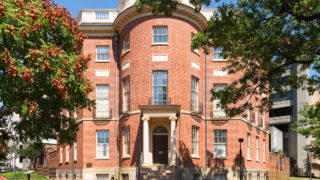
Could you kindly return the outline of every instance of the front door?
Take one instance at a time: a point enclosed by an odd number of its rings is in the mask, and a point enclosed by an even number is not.
[[[153,163],[156,164],[168,164],[168,135],[153,135]]]

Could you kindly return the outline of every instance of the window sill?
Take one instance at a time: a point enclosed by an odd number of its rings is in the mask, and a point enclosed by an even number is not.
[[[169,43],[152,43],[151,46],[169,46]]]
[[[199,159],[201,158],[197,155],[192,155],[190,156],[194,159]]]
[[[95,60],[95,63],[110,63],[110,60]]]
[[[68,164],[69,162],[70,161],[65,161],[65,164]]]
[[[62,164],[62,160],[61,162],[58,163],[61,164]]]
[[[228,160],[228,157],[215,157],[212,159],[219,160]]]
[[[261,160],[257,160],[255,161],[259,163],[260,161]]]
[[[124,155],[123,154],[122,159],[129,159],[130,157],[130,155]]]
[[[247,161],[253,161],[251,159],[247,159]]]
[[[125,56],[126,54],[130,52],[130,48],[129,50],[125,51],[123,49],[121,57]]]
[[[109,160],[111,158],[107,157],[96,157],[93,159],[98,160]]]
[[[263,161],[263,163],[266,163],[266,161]]]
[[[214,62],[227,62],[227,60],[225,59],[213,59]]]

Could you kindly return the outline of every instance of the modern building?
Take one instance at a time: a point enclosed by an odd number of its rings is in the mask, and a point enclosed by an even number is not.
[[[270,140],[270,151],[276,151],[274,152],[282,151],[290,158],[291,164],[291,175],[303,176],[308,175],[311,160],[309,158],[308,152],[304,148],[305,145],[311,141],[304,136],[300,134],[295,133],[292,129],[291,125],[296,122],[303,118],[299,113],[299,110],[306,104],[313,104],[319,100],[319,94],[317,93],[311,97],[306,89],[295,89],[292,87],[286,87],[287,91],[282,96],[279,94],[273,94],[272,96],[274,103],[270,111],[269,116],[269,121],[271,137]],[[290,75],[294,74],[305,75],[309,75],[309,70],[301,71],[301,67],[293,65],[286,72],[281,79],[283,80],[287,79]],[[312,172],[315,174],[320,174],[320,172]],[[315,169],[314,169],[314,171],[320,171]],[[318,162],[315,159],[314,162]],[[320,164],[316,165],[319,166]]]
[[[212,49],[206,57],[202,50],[191,50],[191,40],[196,33],[204,30],[207,26],[207,21],[216,11],[212,9],[204,9],[199,13],[195,12],[194,7],[186,0],[182,0],[171,17],[160,15],[153,15],[151,8],[147,7],[140,13],[136,11],[133,0],[121,0],[117,9],[89,10],[81,10],[77,18],[81,30],[88,35],[81,48],[81,54],[93,56],[86,74],[95,85],[95,92],[90,94],[89,98],[96,99],[96,109],[91,111],[82,109],[75,114],[70,114],[77,117],[79,125],[76,142],[73,147],[69,145],[58,145],[57,152],[57,179],[67,179],[72,177],[72,148],[74,156],[74,170],[76,179],[94,180],[111,179],[159,179],[163,178],[172,179],[201,179],[205,177],[212,179],[239,179],[240,158],[242,162],[243,175],[249,179],[266,179],[269,166],[269,148],[268,113],[260,113],[256,107],[247,118],[238,117],[228,118],[218,104],[218,100],[210,101],[210,89],[218,90],[224,88],[226,84],[238,79],[240,74],[228,75],[226,71],[221,70],[226,66],[227,59],[221,56],[221,48]],[[239,138],[244,139],[241,158],[239,152]],[[254,104],[259,104],[260,97],[251,97],[250,101]]]

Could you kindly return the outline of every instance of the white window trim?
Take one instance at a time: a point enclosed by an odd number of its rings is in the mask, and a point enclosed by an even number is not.
[[[251,135],[249,134],[247,134],[247,160],[251,160]]]
[[[69,145],[68,146],[67,144],[65,153],[66,155],[66,161],[64,162],[68,163],[69,161],[69,148],[70,150]]]
[[[216,117],[226,117],[226,112],[225,114],[224,108],[223,110],[220,106],[218,109],[217,105],[221,102],[220,101],[219,99],[214,99],[213,102],[213,116]],[[214,89],[215,87],[216,86],[223,85],[227,86],[227,84],[214,84]]]
[[[123,40],[122,44],[123,42],[123,49],[122,47],[123,55],[130,51],[131,47],[130,42],[130,37],[128,34]],[[126,47],[129,46],[129,47],[127,50]],[[125,41],[128,39],[128,40],[126,43]]]
[[[124,79],[123,80],[123,112],[128,112],[130,109],[130,79],[129,77]],[[127,89],[125,89],[125,88],[125,83],[127,87]]]
[[[265,152],[266,154],[265,148],[266,150],[266,141],[264,138],[263,143],[263,162],[266,162],[266,155]]]
[[[229,60],[226,59],[215,59],[214,56],[215,53],[213,48],[213,61],[218,62],[225,62]]]
[[[152,45],[169,45],[169,38],[168,33],[169,35],[168,28],[167,26],[153,26],[153,30],[152,28],[153,32],[153,36],[151,37],[153,37],[152,41]],[[157,36],[166,36],[164,35],[155,35],[154,33],[154,29],[157,28],[166,28],[167,30],[166,38],[167,36],[167,42],[154,42],[154,37]]]
[[[95,12],[95,19],[98,20],[106,20],[110,19],[110,13],[108,12]],[[102,13],[100,14],[104,13],[108,14],[107,17],[108,18],[97,18],[97,13]]]
[[[98,156],[98,147],[97,149],[98,144],[105,144],[103,143],[98,143],[98,137],[97,132],[100,131],[110,131],[108,130],[100,130],[96,131],[96,158],[94,159],[109,159],[110,157],[110,133],[109,136],[109,142],[107,143],[109,148],[107,150],[107,155],[105,156]]]
[[[77,161],[77,142],[74,142],[73,147],[73,152],[74,150],[73,155],[74,155],[73,158],[74,161]]]
[[[108,91],[107,94],[108,92],[107,98],[102,98],[107,101],[108,101],[108,105],[107,109],[102,112],[102,113],[106,113],[106,111],[108,115],[104,116],[99,114],[98,113],[97,109],[98,110],[97,106],[98,108],[98,102],[96,105],[96,117],[99,118],[108,118],[110,115],[110,86],[107,84],[96,84],[96,101],[98,98],[98,93],[97,86],[107,86]]]
[[[256,137],[256,161],[259,161],[259,139],[260,138]]]
[[[197,112],[199,111],[199,79],[193,76],[192,75],[191,84],[191,101],[192,103],[192,99],[194,103],[195,102],[196,103],[192,104],[192,111]],[[195,90],[192,90],[192,82],[195,82]],[[195,99],[193,99],[193,93],[194,95],[195,93]]]
[[[228,150],[227,152],[227,146],[228,148],[227,144],[228,140],[227,139],[228,135],[227,137],[227,130],[223,129],[216,129],[215,131],[214,129],[214,133],[216,131],[225,131],[226,133],[226,142],[224,143],[216,143],[214,142],[214,147],[215,149],[215,145],[224,145],[225,147],[225,156],[215,156],[214,153],[215,155],[215,150],[213,150],[214,159],[215,158],[225,158],[223,159],[227,158],[228,155],[227,154]],[[215,136],[214,138],[213,142],[215,139]]]
[[[110,49],[109,45],[98,45],[100,46],[96,46],[96,57],[95,62],[110,62]],[[108,47],[109,51],[108,55],[107,53],[109,59],[105,60],[98,60],[98,53],[97,48],[99,47]]]
[[[191,149],[192,153],[192,157],[194,158],[198,158],[199,156],[199,127],[197,126],[192,126],[192,134],[191,132],[192,138],[192,151]],[[197,144],[195,144],[196,146],[196,152],[193,152],[193,148],[195,142]],[[193,133],[194,132],[197,134],[193,135]],[[194,135],[196,139],[193,139]]]
[[[123,158],[129,158],[130,156],[130,127],[128,126],[124,128],[123,131]],[[128,147],[126,146],[129,146],[129,152],[127,153],[126,151]],[[127,138],[128,136],[128,140]]]

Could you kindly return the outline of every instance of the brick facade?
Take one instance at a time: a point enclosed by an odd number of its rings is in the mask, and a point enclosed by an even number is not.
[[[269,150],[268,115],[265,115],[265,129],[262,128],[262,124],[256,124],[240,117],[229,118],[217,117],[212,117],[213,103],[210,99],[210,90],[214,84],[227,84],[238,79],[240,74],[221,76],[214,76],[213,71],[220,70],[227,65],[226,61],[214,62],[212,49],[207,56],[208,91],[205,92],[205,56],[201,49],[198,53],[191,50],[191,35],[204,30],[192,18],[185,15],[171,17],[147,15],[125,21],[123,28],[116,29],[119,33],[117,47],[113,36],[108,35],[102,36],[96,35],[90,31],[91,35],[84,42],[82,49],[82,54],[87,55],[91,54],[93,58],[85,75],[95,84],[109,84],[109,105],[112,113],[111,117],[103,119],[95,119],[94,111],[84,110],[78,110],[77,116],[79,124],[79,130],[77,134],[77,159],[75,167],[79,173],[79,179],[96,179],[96,174],[108,174],[110,178],[117,178],[116,172],[121,175],[128,174],[130,179],[140,179],[137,170],[142,166],[143,136],[143,121],[144,113],[141,109],[141,105],[150,105],[150,99],[153,95],[152,84],[153,71],[166,71],[168,75],[168,89],[167,96],[170,101],[169,105],[178,105],[180,109],[176,114],[177,119],[175,123],[175,147],[177,156],[176,165],[182,169],[184,179],[192,178],[192,172],[203,172],[205,165],[205,119],[204,115],[205,93],[207,93],[208,99],[207,133],[208,165],[207,174],[214,177],[217,172],[226,168],[228,180],[238,178],[237,170],[239,166],[239,138],[243,138],[242,149],[242,157],[243,167],[247,172],[267,171],[270,167]],[[109,130],[109,158],[96,158],[96,134],[97,130]],[[223,158],[214,158],[214,130],[227,130],[227,156]],[[57,178],[66,179],[65,174],[70,174],[71,162],[71,146],[69,154],[70,161],[65,163],[66,145],[57,147]],[[198,113],[191,113],[191,77],[199,78],[199,103],[203,105]],[[159,45],[153,44],[153,27],[168,27],[168,43]],[[122,80],[126,78],[130,78],[130,112],[123,112],[123,86]],[[150,139],[152,135],[152,129],[157,123],[162,124],[169,130],[168,137],[173,138],[170,134],[171,125],[168,117],[151,117],[149,123]],[[109,46],[109,52],[110,62],[95,62],[96,46]],[[192,126],[199,126],[199,157],[192,157]],[[123,155],[123,127],[130,127],[130,152],[128,157]],[[123,39],[130,35],[130,48],[129,52],[123,52]],[[251,160],[247,159],[247,134],[251,134]],[[168,59],[163,61],[152,61],[152,55],[168,55]],[[96,76],[96,70],[109,70],[109,76]],[[259,161],[256,160],[256,136],[259,140]],[[265,161],[263,161],[263,142],[265,142]],[[93,99],[97,97],[95,92],[88,96]],[[199,69],[192,66],[192,61],[199,65]],[[124,63],[130,62],[129,67],[123,68]],[[62,146],[62,162],[60,162],[60,150]],[[159,112],[163,113],[160,107]],[[259,114],[260,119],[263,114]],[[266,177],[261,174],[261,178]],[[189,167],[190,171],[186,171]],[[236,172],[232,174],[232,170]]]

